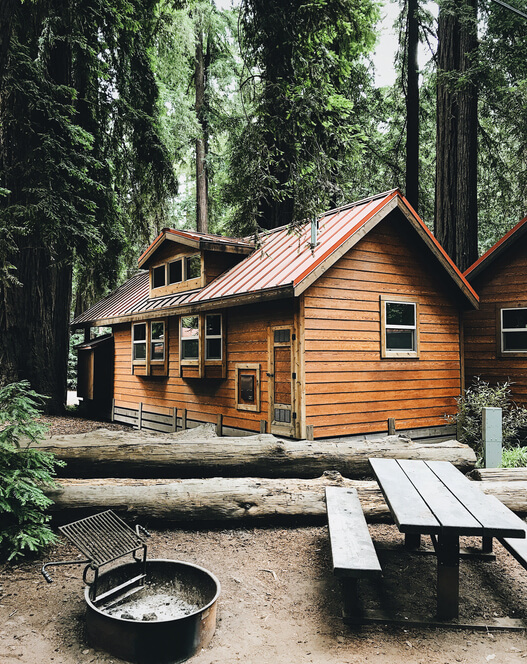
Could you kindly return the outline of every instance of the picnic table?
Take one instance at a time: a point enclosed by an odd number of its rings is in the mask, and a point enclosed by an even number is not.
[[[459,580],[460,536],[480,536],[482,543],[481,554],[491,552],[493,538],[526,538],[525,524],[512,512],[496,498],[485,494],[449,462],[387,459],[377,458],[369,461],[399,531],[405,535],[405,543],[408,548],[415,549],[419,548],[421,535],[429,535],[432,540],[437,558],[437,617],[442,620],[457,618],[459,613]]]

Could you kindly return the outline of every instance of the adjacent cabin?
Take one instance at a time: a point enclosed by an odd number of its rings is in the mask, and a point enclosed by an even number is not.
[[[517,403],[527,406],[527,216],[465,271],[465,276],[480,296],[480,310],[466,312],[464,326],[466,375],[467,385],[477,376],[492,384],[511,380],[512,397]]]
[[[113,412],[137,424],[148,413],[161,413],[180,427],[221,420],[226,432],[267,432],[295,438],[319,438],[387,432],[389,419],[398,431],[425,430],[445,426],[445,415],[453,414],[462,387],[463,365],[460,330],[461,313],[478,307],[478,296],[397,189],[325,213],[318,220],[262,233],[257,242],[169,229],[163,230],[139,259],[139,272],[116,291],[74,320],[72,328],[111,327],[113,336]]]

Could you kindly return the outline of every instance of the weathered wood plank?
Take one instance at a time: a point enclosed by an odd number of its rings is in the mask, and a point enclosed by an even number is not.
[[[428,533],[439,533],[441,526],[415,487],[394,459],[370,459],[370,464],[389,505],[395,520],[401,532],[406,533],[421,533],[425,527]]]
[[[380,576],[382,571],[368,528],[359,498],[356,489],[332,486],[327,486],[325,490],[328,524],[334,574],[339,577],[363,578]]]

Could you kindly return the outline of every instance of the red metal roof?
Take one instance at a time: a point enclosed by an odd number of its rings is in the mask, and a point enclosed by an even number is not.
[[[74,324],[111,318],[122,318],[152,312],[164,312],[176,313],[180,310],[211,308],[227,305],[231,299],[241,303],[255,297],[285,297],[298,295],[350,248],[393,209],[398,206],[443,267],[450,278],[472,305],[477,306],[478,296],[424,224],[398,190],[394,190],[330,211],[318,219],[317,246],[311,247],[311,223],[307,222],[262,233],[259,247],[229,270],[201,289],[162,297],[148,298],[148,273],[135,277],[135,285],[128,282],[113,294],[75,320]],[[201,236],[193,232],[187,233],[193,236]]]
[[[467,269],[464,273],[465,278],[472,279],[482,272],[499,256],[507,249],[527,231],[527,216],[519,222],[509,231],[495,244]]]

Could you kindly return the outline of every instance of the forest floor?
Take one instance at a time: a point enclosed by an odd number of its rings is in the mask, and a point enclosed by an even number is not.
[[[380,664],[436,664],[475,663],[514,664],[527,661],[527,637],[525,632],[501,632],[406,626],[349,627],[342,622],[340,586],[332,574],[327,529],[323,526],[293,527],[167,528],[156,525],[149,541],[149,558],[171,558],[199,564],[214,573],[222,584],[216,632],[209,646],[189,660],[195,664],[229,664],[240,661],[250,664],[347,664],[374,661]],[[55,583],[48,585],[38,571],[43,562],[74,559],[79,553],[63,540],[40,560],[0,566],[0,663],[19,662],[26,664],[74,664],[85,663],[120,664],[121,660],[92,648],[86,640],[81,566],[50,568]],[[410,555],[401,548],[401,537],[394,525],[370,525],[374,542],[386,546],[379,553],[385,574],[379,584],[364,583],[361,590],[365,605],[376,608],[390,604],[402,614],[433,614],[435,599],[435,557]],[[497,544],[495,562],[461,561],[461,616],[468,620],[484,621],[506,616],[527,620],[527,573]],[[80,433],[99,428],[101,424],[74,418],[51,418],[53,434]]]

